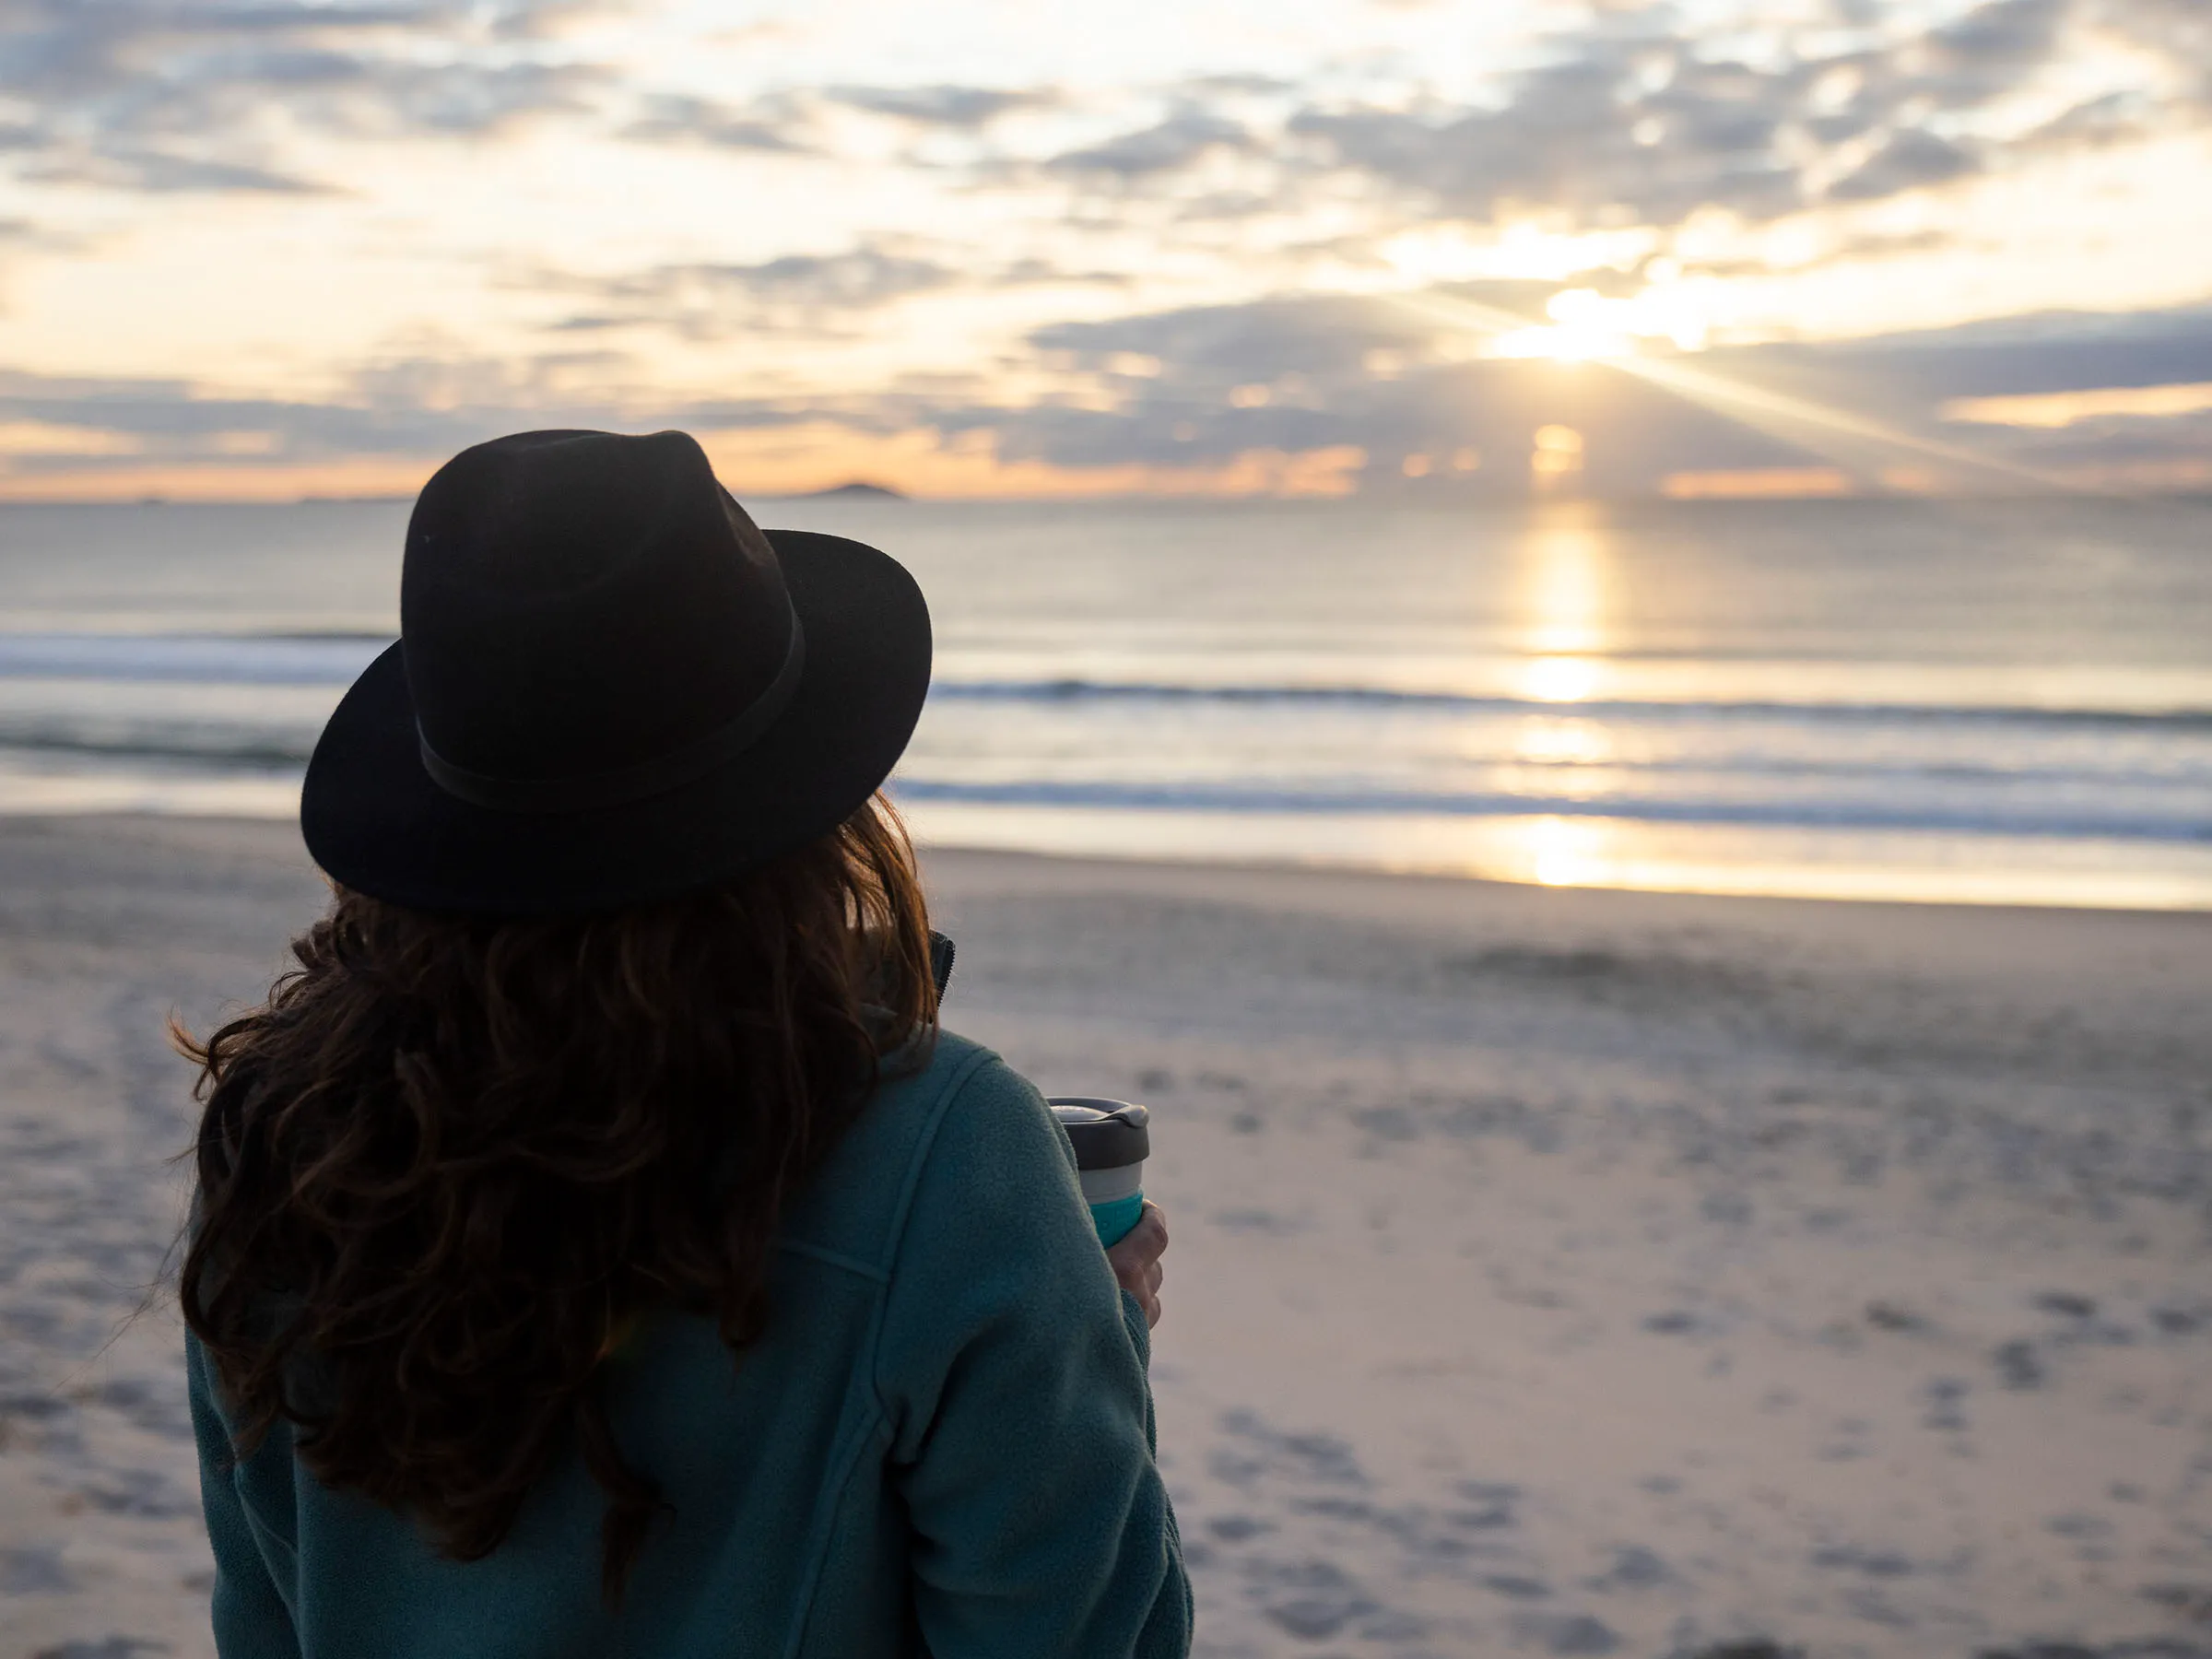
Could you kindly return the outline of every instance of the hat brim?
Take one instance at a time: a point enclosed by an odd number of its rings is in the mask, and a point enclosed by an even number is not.
[[[932,644],[928,609],[912,577],[891,558],[860,542],[812,532],[769,531],[806,641],[804,671],[789,706],[759,740],[715,771],[667,793],[619,806],[569,813],[520,813],[477,806],[445,792],[425,770],[400,645],[384,651],[348,689],[317,743],[302,786],[301,828],[311,856],[336,883],[391,902],[429,911],[527,914],[594,912],[664,899],[741,874],[828,832],[859,808],[888,776],[908,743],[928,691]]]

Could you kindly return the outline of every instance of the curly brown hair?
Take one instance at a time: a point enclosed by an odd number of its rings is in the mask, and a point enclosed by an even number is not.
[[[248,1454],[280,1418],[295,1425],[297,1453],[316,1477],[415,1515],[453,1559],[477,1559],[498,1547],[535,1480],[571,1445],[606,1492],[602,1583],[618,1599],[661,1500],[653,1482],[623,1463],[598,1385],[599,1368],[640,1313],[671,1306],[712,1317],[734,1351],[758,1337],[770,1316],[769,1269],[780,1218],[895,1055],[919,1057],[936,1024],[926,912],[904,827],[879,796],[829,836],[740,878],[670,901],[590,916],[509,918],[423,913],[340,888],[261,1006],[181,1047],[198,1065],[197,1200],[180,1283],[184,1317],[210,1357]]]

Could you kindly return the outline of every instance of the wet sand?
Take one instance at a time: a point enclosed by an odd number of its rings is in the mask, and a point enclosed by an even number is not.
[[[1050,1090],[1143,1098],[1160,1113],[1152,1182],[1176,1237],[1155,1365],[1164,1459],[1191,1549],[1205,1654],[1987,1655],[2064,1642],[2105,1659],[2212,1657],[2212,917],[1897,907],[1556,891],[1388,877],[1106,864],[939,852],[925,860],[940,923],[961,945],[947,1023],[998,1047]],[[322,890],[287,826],[114,818],[0,823],[0,1655],[205,1654],[206,1561],[171,1317],[159,1312],[113,1335],[159,1266],[182,1193],[173,1167],[192,1109],[160,1030],[172,1006],[196,1024],[262,987]]]

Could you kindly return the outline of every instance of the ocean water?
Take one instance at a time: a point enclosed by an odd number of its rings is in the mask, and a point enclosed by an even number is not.
[[[763,504],[763,521],[862,536],[904,559],[930,594],[939,643],[933,699],[892,789],[925,841],[1088,853],[1354,865],[1543,883],[1827,897],[2212,908],[2212,501],[2067,500],[2027,502],[1577,503],[1411,511],[1347,503],[1034,506],[821,500]],[[0,508],[0,810],[290,814],[313,736],[347,682],[394,634],[404,504],[149,505]]]

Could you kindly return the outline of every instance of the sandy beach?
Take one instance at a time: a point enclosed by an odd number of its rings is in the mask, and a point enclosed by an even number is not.
[[[1893,1655],[2177,1659],[2212,1653],[2212,916],[1831,904],[1538,889],[1385,876],[1076,862],[938,851],[924,860],[940,924],[961,947],[947,1023],[995,1046],[1050,1090],[1141,1098],[1159,1112],[1153,1188],[1175,1236],[1154,1368],[1163,1457],[1191,1552],[1204,1655]],[[159,1272],[183,1192],[173,1164],[193,1109],[161,1028],[171,1008],[195,1025],[261,989],[322,894],[289,825],[87,818],[0,824],[0,1654],[81,1659],[206,1654],[206,1560],[172,1315],[161,1308],[115,1334]]]

